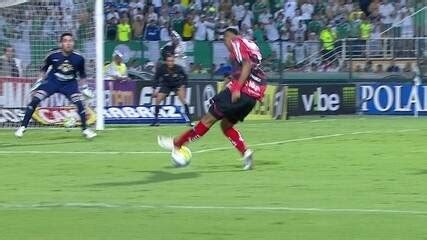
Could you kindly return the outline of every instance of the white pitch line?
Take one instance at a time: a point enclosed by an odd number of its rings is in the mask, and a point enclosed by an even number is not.
[[[105,155],[109,155],[130,154],[170,154],[170,152],[158,151],[131,151],[127,152],[113,151],[95,152],[97,151],[30,151],[24,150],[26,151],[0,151],[0,154],[86,154]]]
[[[345,208],[305,208],[278,206],[279,207],[259,206],[204,206],[182,205],[126,205],[102,203],[53,203],[49,204],[0,204],[0,210],[19,209],[50,209],[73,208],[122,208],[126,209],[130,208],[153,209],[169,209],[192,210],[229,210],[252,211],[272,211],[309,212],[341,213],[362,213],[369,214],[373,213],[392,214],[426,215],[427,215],[427,211],[409,210],[383,209],[367,209]]]
[[[309,141],[312,140],[330,138],[337,137],[347,135],[345,134],[333,134],[329,135],[324,135],[311,137],[292,139],[280,141],[271,142],[255,144],[250,145],[250,147],[264,146],[275,145],[290,143],[295,142]],[[216,151],[232,149],[235,147],[220,147],[218,148],[214,148],[196,151],[193,152],[195,153],[202,153]]]
[[[364,134],[381,133],[400,133],[405,132],[418,131],[422,129],[401,129],[403,130],[377,131],[363,131],[348,133],[343,133],[324,135],[309,137],[300,138],[277,141],[264,143],[254,144],[250,145],[250,147],[264,146],[277,145],[296,142],[311,141],[311,140],[332,138],[337,137],[343,136]],[[0,151],[0,154],[84,154],[107,155],[130,154],[170,154],[169,152],[161,151],[131,151],[127,152],[115,151],[105,151],[101,152],[91,151],[31,151],[26,150],[22,151]],[[225,147],[211,148],[202,150],[194,151],[195,154],[202,153],[225,150],[234,149],[234,147],[230,146],[229,147]]]

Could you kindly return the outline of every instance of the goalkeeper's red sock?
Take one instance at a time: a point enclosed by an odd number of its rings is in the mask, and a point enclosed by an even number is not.
[[[231,128],[225,129],[224,128],[223,133],[227,136],[230,141],[241,154],[244,155],[244,154],[247,149],[245,142],[240,133],[238,130],[232,127]]]
[[[175,139],[174,142],[175,146],[179,148],[187,143],[191,141],[194,141],[202,137],[210,129],[201,122],[199,122],[195,127],[191,129],[182,134],[180,137]]]

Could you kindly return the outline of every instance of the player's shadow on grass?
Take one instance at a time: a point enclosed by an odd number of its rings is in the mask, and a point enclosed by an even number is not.
[[[200,176],[200,174],[196,172],[171,173],[170,172],[158,171],[140,171],[142,172],[151,173],[151,175],[149,175],[147,179],[134,181],[115,182],[111,182],[99,183],[90,185],[90,187],[112,187],[127,186],[142,185],[172,181],[187,179],[195,178]]]

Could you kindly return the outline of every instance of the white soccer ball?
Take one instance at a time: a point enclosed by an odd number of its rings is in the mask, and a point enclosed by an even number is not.
[[[77,120],[72,116],[66,116],[65,118],[64,116],[63,124],[65,128],[72,128],[76,126],[77,122]]]
[[[183,146],[178,150],[179,149],[175,149],[172,151],[171,158],[171,162],[174,167],[184,167],[189,165],[191,160],[192,154],[189,148]]]

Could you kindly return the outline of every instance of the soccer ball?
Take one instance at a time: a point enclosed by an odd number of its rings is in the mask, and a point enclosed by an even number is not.
[[[183,146],[179,149],[175,149],[172,151],[171,158],[171,162],[174,167],[184,167],[189,165],[190,164],[190,160],[192,156],[190,149],[184,146]]]
[[[64,116],[63,124],[65,128],[72,128],[76,126],[77,122],[77,120],[72,116],[66,116],[65,118]]]

